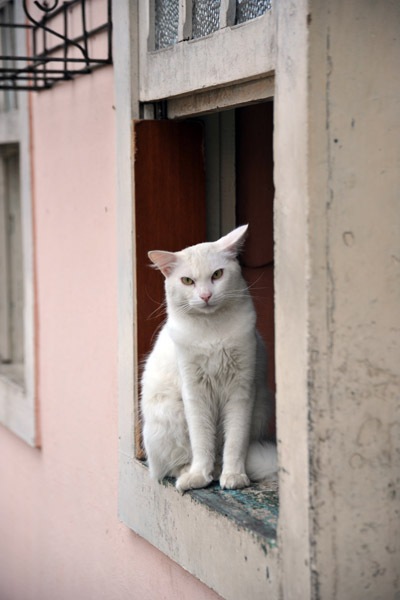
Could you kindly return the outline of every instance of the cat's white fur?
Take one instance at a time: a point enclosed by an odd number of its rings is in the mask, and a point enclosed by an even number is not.
[[[252,300],[237,260],[237,255],[246,234],[247,225],[239,227],[216,242],[199,244],[175,253],[156,251],[149,252],[150,259],[164,273],[168,317],[146,362],[142,379],[142,397],[143,439],[152,477],[160,479],[168,475],[177,478],[176,487],[180,491],[207,486],[214,478],[219,478],[221,487],[230,489],[246,487],[253,480],[261,480],[276,472],[276,446],[265,441],[271,416],[272,399],[266,383],[266,354],[264,345],[256,329],[256,315]],[[214,273],[223,270],[222,276],[212,279]]]

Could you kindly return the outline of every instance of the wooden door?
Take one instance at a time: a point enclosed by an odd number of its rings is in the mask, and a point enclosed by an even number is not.
[[[165,312],[162,308],[164,297],[164,279],[161,273],[151,268],[147,253],[151,250],[179,251],[185,247],[205,241],[206,237],[205,166],[204,155],[203,128],[201,124],[193,121],[143,120],[134,123],[134,149],[135,220],[134,226],[136,247],[136,353],[139,369],[152,347],[156,334],[165,318]],[[135,449],[140,456],[140,447]],[[140,440],[139,425],[137,439]]]

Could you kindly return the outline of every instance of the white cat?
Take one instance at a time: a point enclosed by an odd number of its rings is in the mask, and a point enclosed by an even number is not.
[[[228,489],[242,488],[249,485],[251,480],[261,480],[277,471],[276,446],[265,441],[272,412],[272,395],[266,385],[266,354],[264,345],[256,329],[256,314],[250,294],[241,273],[237,258],[247,230],[245,224],[215,242],[198,244],[175,253],[160,251],[149,251],[150,260],[164,273],[168,317],[147,360],[142,379],[142,394],[143,438],[152,477],[160,479],[167,475],[177,478],[176,487],[180,491],[207,486],[214,479],[219,478],[221,487]]]

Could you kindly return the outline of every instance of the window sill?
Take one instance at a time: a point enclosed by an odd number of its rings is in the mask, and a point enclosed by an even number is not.
[[[2,364],[0,367],[0,423],[17,435],[30,445],[36,447],[36,435],[35,418],[33,384],[30,380],[26,386],[26,374],[24,366],[19,364]]]
[[[20,388],[24,389],[24,367],[23,363],[16,364],[14,363],[9,364],[0,364],[0,380],[8,380],[11,385],[14,384]]]
[[[253,486],[245,490],[223,491],[216,485],[206,489],[191,491],[183,495],[179,494],[171,481],[155,482],[149,478],[147,467],[139,461],[121,454],[120,493],[120,518],[128,526],[227,600],[278,598],[276,533],[278,514],[278,498],[276,482],[262,486]]]

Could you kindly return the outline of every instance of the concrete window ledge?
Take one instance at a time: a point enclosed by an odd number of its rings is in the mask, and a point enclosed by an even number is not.
[[[261,599],[277,598],[277,543],[278,493],[276,481],[260,486],[253,486],[245,490],[221,490],[217,484],[205,489],[193,490],[182,495],[178,493],[171,480],[156,482],[150,479],[147,467],[139,461],[126,456],[121,456],[121,484],[124,488],[124,493],[120,494],[120,517],[123,522],[227,600],[240,600],[244,598]]]

